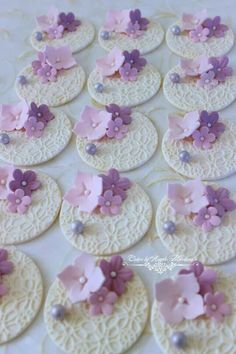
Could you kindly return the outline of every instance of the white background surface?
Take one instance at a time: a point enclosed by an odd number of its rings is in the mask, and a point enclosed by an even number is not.
[[[159,20],[165,29],[184,11],[193,11],[208,8],[210,16],[221,15],[224,23],[232,26],[236,34],[236,21],[233,25],[236,8],[235,0],[151,0],[147,1],[117,0],[106,1],[96,0],[0,0],[0,102],[5,103],[18,101],[12,85],[19,70],[32,61],[34,52],[29,43],[29,36],[35,25],[34,19],[36,15],[45,13],[50,5],[54,4],[62,11],[74,11],[77,16],[89,18],[98,29],[104,18],[106,11],[110,8],[140,8],[145,17],[153,17]],[[34,241],[18,246],[20,250],[24,251],[36,261],[43,275],[45,290],[45,296],[49,286],[53,281],[60,269],[71,262],[78,253],[65,239],[62,234],[57,220],[49,230]],[[167,180],[177,176],[169,169],[162,156],[159,145],[158,150],[151,160],[142,167],[127,174],[131,179],[139,182],[152,198],[154,214],[160,200],[164,194]],[[30,328],[20,337],[7,345],[0,347],[0,354],[61,354],[47,335],[43,320],[43,308]],[[48,163],[41,165],[37,168],[48,173],[56,179],[64,193],[71,184],[78,169],[85,171],[92,171],[78,156],[75,145],[75,137],[62,154]],[[148,114],[155,124],[161,138],[167,127],[167,113],[177,111],[164,98],[162,91],[148,103],[139,106],[139,110]],[[131,249],[123,254],[127,256],[131,254],[144,257],[154,255],[165,256],[167,253],[158,239],[153,225],[148,234],[142,241]],[[146,56],[148,60],[159,68],[162,75],[178,62],[178,57],[172,54],[164,42],[159,49]],[[149,324],[141,338],[129,352],[133,354],[158,354],[162,353],[153,339]],[[96,40],[91,46],[75,56],[89,74],[94,67],[96,58],[101,56],[105,53]],[[69,104],[58,108],[66,112],[74,123],[77,120],[84,105],[92,103],[85,87],[81,95]],[[138,269],[149,291],[151,305],[153,298],[153,287],[155,283],[161,276],[156,272],[142,268]],[[221,112],[222,117],[236,121],[235,114],[236,102]],[[236,190],[235,175],[221,181],[221,184]],[[235,266],[236,262],[234,260],[219,267],[236,274]],[[236,58],[235,46],[229,55],[231,63],[236,73]]]

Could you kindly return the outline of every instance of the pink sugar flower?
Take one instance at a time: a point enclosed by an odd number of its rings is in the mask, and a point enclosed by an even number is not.
[[[70,48],[66,45],[56,48],[52,46],[46,46],[45,50],[46,62],[52,67],[57,70],[66,69],[68,69],[76,65],[76,61],[73,56]]]
[[[205,127],[201,127],[200,130],[196,130],[192,135],[193,139],[194,139],[193,144],[196,148],[209,149],[212,147],[212,143],[216,140],[216,138],[214,134],[209,132],[209,128],[204,126]]]
[[[113,75],[116,71],[118,71],[124,62],[125,58],[122,51],[118,48],[114,47],[107,55],[100,59],[96,59],[96,68],[99,73],[104,77]]]
[[[208,40],[208,36],[210,32],[208,28],[204,28],[200,25],[196,27],[196,28],[189,32],[189,36],[192,40],[192,41],[196,43],[199,42],[204,42]]]
[[[205,304],[205,312],[208,317],[212,317],[216,322],[220,322],[225,318],[223,317],[227,316],[231,315],[232,311],[230,305],[225,303],[225,297],[224,293],[220,292],[216,292],[215,294],[207,293],[204,298]]]
[[[126,135],[128,131],[128,127],[127,126],[123,124],[123,122],[121,118],[117,118],[114,120],[110,120],[108,123],[108,129],[106,133],[106,135],[110,138],[114,138],[118,140],[122,139]]]
[[[91,294],[88,299],[88,303],[90,304],[89,311],[89,312],[91,316],[96,316],[100,314],[102,314],[106,316],[111,315],[113,311],[114,303],[117,301],[118,297],[116,293],[108,290],[106,287],[102,287],[97,291],[96,292]]]
[[[199,128],[200,124],[200,116],[199,111],[194,111],[186,114],[183,118],[181,117],[177,117],[169,115],[168,117],[169,127],[169,135],[170,139],[177,140],[181,140],[187,137],[191,136],[191,135],[195,130]]]
[[[197,76],[202,74],[213,68],[213,65],[209,62],[209,58],[207,56],[203,55],[202,55],[197,58],[193,59],[181,59],[180,61],[181,67],[183,70],[185,75],[188,76]]]
[[[26,101],[23,100],[16,104],[6,104],[8,105],[2,104],[0,106],[0,128],[1,130],[10,131],[19,130],[23,128],[24,124],[28,118],[28,112],[29,108],[26,102]]]
[[[202,227],[203,231],[207,232],[211,231],[214,227],[219,226],[221,223],[221,219],[217,214],[217,209],[213,207],[205,207],[201,209],[200,209],[197,215],[194,216],[193,221],[194,224]]]
[[[36,20],[39,27],[42,31],[47,32],[52,25],[56,25],[57,24],[59,12],[57,8],[53,7],[51,7],[48,12],[47,15],[44,15],[36,17]]]
[[[33,137],[38,138],[42,136],[43,132],[45,126],[43,122],[39,121],[38,121],[36,117],[29,117],[25,124],[24,125],[25,130],[26,128],[26,133],[28,137]]]
[[[191,14],[183,13],[182,18],[182,24],[181,26],[183,30],[192,30],[203,23],[203,22],[207,17],[207,10],[205,9],[195,14]]]
[[[13,171],[14,170],[13,166],[7,166],[3,167],[0,167],[0,200],[4,200],[6,199],[9,192],[9,188],[8,185],[12,177]]]
[[[129,17],[130,10],[120,10],[122,11],[116,10],[111,10],[107,12],[105,22],[103,25],[103,29],[104,29],[108,31],[113,31],[119,33],[125,33],[127,28],[130,21],[130,15]]]
[[[61,25],[54,24],[53,26],[49,27],[48,31],[48,35],[49,39],[57,39],[62,38],[64,29],[65,28]]]
[[[26,195],[25,196],[24,190],[20,189],[17,189],[15,192],[8,194],[7,199],[9,203],[8,206],[8,210],[13,213],[17,213],[22,214],[26,213],[26,212],[28,208],[31,203],[31,197]]]
[[[57,71],[56,69],[47,64],[46,64],[37,71],[38,76],[40,77],[43,83],[51,82],[55,82],[56,81]]]
[[[120,195],[113,195],[113,194],[112,190],[107,190],[103,195],[99,197],[98,201],[98,205],[99,203],[101,213],[106,215],[110,215],[110,216],[119,214],[122,202],[122,199]]]

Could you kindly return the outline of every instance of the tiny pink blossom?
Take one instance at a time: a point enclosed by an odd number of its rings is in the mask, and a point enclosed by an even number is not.
[[[205,207],[201,209],[200,209],[197,215],[195,215],[193,219],[193,223],[198,226],[201,226],[204,232],[208,232],[212,230],[215,227],[220,225],[221,223],[221,219],[217,214],[217,209],[213,207]]]
[[[79,207],[80,211],[91,213],[98,205],[98,201],[99,197],[102,193],[103,186],[102,185],[102,178],[93,174],[83,173],[78,172],[73,186],[69,191],[65,194],[64,199],[74,207]]]
[[[65,28],[61,25],[54,24],[53,26],[49,27],[48,31],[48,35],[49,39],[57,39],[62,38],[64,29]]]
[[[59,12],[57,8],[53,7],[51,7],[48,12],[47,15],[44,15],[36,17],[36,20],[39,27],[42,31],[47,32],[52,25],[56,25],[57,24]]]
[[[115,138],[118,140],[122,139],[126,135],[128,131],[128,127],[127,126],[123,124],[123,122],[121,118],[117,118],[114,120],[110,120],[108,123],[108,131],[107,129],[106,135],[110,138]]]
[[[198,25],[201,25],[208,15],[207,14],[207,10],[205,9],[195,14],[191,14],[183,13],[182,18],[182,24],[181,26],[183,30],[191,30],[195,29]]]
[[[28,112],[29,108],[26,102],[26,101],[23,100],[16,104],[6,104],[8,105],[2,104],[0,106],[0,128],[1,130],[10,131],[19,130],[23,128],[24,124],[28,118]]]
[[[130,21],[126,30],[126,33],[132,38],[137,38],[142,35],[144,31],[140,30],[140,26],[138,22],[135,22],[134,24],[131,22]]]
[[[170,139],[177,140],[181,140],[187,137],[191,136],[191,135],[200,125],[200,116],[199,111],[188,112],[183,118],[169,115],[168,117],[169,127],[169,135]]]
[[[38,138],[42,136],[43,132],[45,126],[43,122],[39,121],[38,122],[36,117],[29,117],[25,124],[24,125],[25,130],[26,128],[26,133],[28,137],[33,137]]]
[[[215,294],[207,293],[204,298],[205,304],[205,312],[208,317],[212,317],[216,322],[220,322],[225,318],[223,317],[228,316],[232,314],[232,310],[230,306],[230,305],[225,303],[225,297],[224,293],[220,292],[216,292]]]
[[[51,82],[55,82],[56,80],[57,74],[57,70],[49,65],[47,64],[46,64],[37,71],[38,76],[40,77],[43,83]]]
[[[110,122],[112,118],[112,114],[107,112],[107,111],[97,109],[92,107],[86,106],[81,114],[81,118],[80,121],[75,124],[74,131],[77,135],[83,138],[86,138],[91,141],[100,139],[106,135],[106,131],[108,127],[108,123]]]
[[[100,289],[105,279],[105,278],[100,267],[96,266],[94,258],[86,253],[82,253],[79,257],[76,258],[74,264],[67,267],[57,276],[66,290],[68,294],[70,300],[73,304],[79,302],[84,301],[88,299],[91,293],[95,292]]]
[[[113,75],[116,71],[118,71],[124,62],[125,58],[122,51],[118,48],[114,47],[107,55],[100,59],[96,59],[96,68],[99,73],[104,77]]]
[[[113,194],[112,190],[106,190],[104,194],[100,196],[98,200],[98,205],[99,203],[101,213],[106,215],[110,215],[110,216],[119,214],[122,202],[122,198],[118,195],[113,195]]]
[[[208,36],[210,32],[208,28],[204,28],[200,25],[196,27],[196,28],[189,32],[189,36],[192,40],[192,41],[196,43],[199,42],[204,42],[208,40]]]
[[[56,48],[52,46],[46,46],[45,50],[46,62],[55,69],[58,70],[64,69],[68,69],[76,65],[76,61],[73,56],[70,48],[66,45]]]
[[[192,135],[193,139],[194,139],[193,144],[196,148],[209,149],[212,147],[212,143],[216,140],[216,138],[214,134],[210,132],[208,127],[203,126],[203,127],[200,128],[200,130],[196,130]]]
[[[14,170],[14,167],[12,166],[6,166],[4,167],[0,167],[0,200],[4,200],[7,199],[7,196],[9,192],[9,188],[8,185],[11,179],[12,179],[12,175]]]
[[[116,293],[112,291],[109,291],[106,287],[102,287],[97,291],[96,292],[91,294],[88,299],[88,303],[90,304],[89,311],[90,315],[92,316],[96,316],[100,314],[102,314],[106,316],[111,315],[113,311],[114,303],[117,301],[118,297]]]
[[[206,89],[211,89],[217,86],[218,84],[219,83],[217,79],[215,79],[215,74],[212,69],[211,71],[202,73],[199,80],[198,79],[196,85],[199,87]]]
[[[119,33],[125,33],[127,28],[130,21],[130,15],[129,17],[130,10],[120,10],[122,11],[116,10],[111,10],[107,12],[105,22],[103,25],[103,29],[109,31],[113,31]]]
[[[17,189],[15,192],[8,194],[7,199],[9,203],[8,206],[8,210],[13,213],[17,213],[22,214],[26,213],[26,212],[28,208],[31,203],[31,197],[26,195],[22,189]]]
[[[137,78],[138,74],[138,70],[136,68],[132,67],[130,63],[125,63],[121,68],[120,66],[119,72],[121,76],[121,79],[125,81],[135,81]]]

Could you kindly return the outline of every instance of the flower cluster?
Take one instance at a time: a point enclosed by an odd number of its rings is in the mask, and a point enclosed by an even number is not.
[[[229,29],[227,26],[221,23],[221,16],[216,16],[213,18],[209,18],[206,9],[200,12],[195,14],[183,14],[181,24],[181,29],[186,32],[187,32],[189,37],[192,41],[196,43],[201,42],[206,42],[209,38],[213,37],[220,38],[225,36],[225,32]]]
[[[107,13],[105,22],[103,28],[108,31],[118,33],[122,33],[127,35],[132,38],[136,38],[142,35],[145,30],[146,32],[149,22],[149,20],[143,17],[139,8],[134,10],[111,10]]]
[[[100,213],[111,216],[119,214],[121,210],[121,206],[126,197],[126,192],[131,186],[131,181],[127,178],[121,177],[116,169],[110,169],[107,175],[102,174],[98,176],[85,173],[78,172],[74,185],[66,194],[64,198],[70,204],[75,207],[79,207],[80,211],[91,213],[97,209]]]
[[[24,214],[27,210],[32,201],[31,195],[33,191],[37,190],[41,185],[37,178],[36,173],[30,170],[23,172],[19,169],[15,169],[12,167],[4,167],[0,169],[0,200],[7,200],[8,203],[7,206],[9,212],[14,213]]]
[[[131,269],[123,265],[123,258],[117,255],[111,257],[110,261],[103,259],[100,262],[99,266],[97,266],[93,257],[84,253],[75,259],[74,264],[67,267],[57,276],[67,291],[69,299],[72,303],[85,302],[89,305],[89,314],[92,316],[96,316],[102,314],[107,316],[112,314],[113,310],[114,304],[118,299],[126,290],[126,283],[132,279],[133,273]]]
[[[209,269],[205,269],[203,265],[199,261],[195,261],[190,265],[189,269],[182,269],[174,279],[166,279],[160,282],[155,285],[156,300],[157,300],[160,312],[167,323],[173,324],[177,324],[186,319],[190,320],[195,319],[202,315],[220,322],[227,316],[231,314],[231,309],[230,305],[225,303],[225,294],[222,292],[214,292],[214,285],[217,280],[217,274],[215,270]]]
[[[204,232],[208,232],[222,223],[222,220],[226,213],[236,209],[236,203],[230,199],[230,194],[228,189],[222,188],[215,189],[209,185],[205,185],[198,179],[182,184],[168,184],[168,198],[170,201],[171,206],[177,214],[184,215],[192,220],[194,225],[201,227]]]
[[[185,76],[196,80],[196,85],[201,88],[211,89],[215,87],[219,84],[225,82],[227,77],[232,76],[233,72],[232,68],[228,66],[229,60],[227,56],[215,57],[211,57],[209,58],[203,55],[195,59],[181,59],[181,67],[183,70]]]
[[[100,72],[102,76],[107,77],[116,76],[120,77],[124,81],[135,81],[138,75],[145,66],[147,62],[145,58],[140,57],[140,53],[139,50],[135,49],[131,52],[126,51],[122,52],[120,49],[115,47],[104,57],[100,59],[96,60],[96,69]]]
[[[82,112],[80,121],[75,124],[74,131],[77,135],[90,141],[98,141],[106,137],[110,138],[114,138],[118,140],[124,138],[128,131],[128,125],[132,122],[131,112],[131,108],[127,107],[121,107],[115,104],[111,104],[108,106],[106,106],[106,111],[96,109],[92,107],[86,106]]]
[[[53,113],[49,109],[47,105],[43,104],[38,107],[33,101],[30,105],[30,108],[25,101],[21,101],[16,104],[0,105],[0,130],[6,131],[11,132],[9,131],[20,130],[26,133],[28,137],[34,137],[38,138],[42,136],[43,132],[47,125],[54,117]]]
[[[38,25],[41,30],[46,33],[49,39],[57,39],[62,38],[65,33],[68,32],[73,32],[77,30],[77,28],[81,23],[77,18],[76,20],[74,13],[70,12],[67,15],[63,12],[59,13],[58,9],[57,9],[53,7],[51,8],[50,8],[47,15],[39,16],[36,18],[37,22]]]
[[[71,50],[67,45],[56,48],[51,46],[47,46],[43,52],[38,52],[38,59],[32,62],[32,68],[34,75],[38,75],[43,83],[52,82],[56,81],[58,75],[62,70],[66,70],[76,65],[76,60],[73,58]]]
[[[0,249],[0,298],[8,293],[8,289],[6,285],[3,283],[3,279],[5,275],[10,274],[13,270],[13,264],[12,262],[8,260],[8,251],[5,249]]]
[[[172,116],[168,116],[169,122],[169,137],[174,140],[191,141],[196,148],[206,149],[210,149],[217,140],[225,130],[225,125],[221,122],[219,122],[219,116],[218,112],[208,112],[204,110],[202,111],[195,111],[187,113],[183,118]]]

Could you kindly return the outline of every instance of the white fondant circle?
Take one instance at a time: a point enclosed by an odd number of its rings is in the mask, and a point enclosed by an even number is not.
[[[101,354],[108,353],[120,354],[126,352],[138,339],[141,335],[147,322],[149,307],[146,290],[140,277],[136,273],[131,281],[127,282],[127,291],[121,296],[120,296],[115,304],[113,313],[109,316],[99,315],[92,318],[88,312],[88,306],[84,303],[79,303],[72,305],[66,294],[65,290],[57,279],[53,284],[49,290],[45,306],[44,317],[48,333],[57,346],[66,353],[80,354],[91,353]],[[51,306],[58,303],[62,304],[66,307],[67,315],[63,321],[56,321],[51,316]]]
[[[54,111],[55,117],[52,121],[50,121],[44,130],[43,135],[39,138],[30,138],[27,136],[25,131],[19,131],[7,132],[10,138],[10,143],[6,145],[0,143],[0,158],[5,161],[20,166],[30,166],[39,164],[48,161],[57,155],[65,148],[69,141],[71,136],[71,125],[70,121],[64,113]]]
[[[177,214],[172,208],[167,197],[164,197],[159,204],[156,215],[156,225],[158,234],[165,247],[173,254],[192,260],[198,260],[205,264],[217,264],[225,262],[236,256],[236,240],[234,236],[236,225],[236,210],[226,213],[223,218],[221,224],[208,233],[203,231],[201,227],[194,225],[190,217]],[[166,233],[163,229],[163,225],[165,221],[173,221],[176,226],[176,232],[171,235]],[[231,192],[230,196],[236,203],[236,194]]]
[[[1,317],[0,326],[0,345],[11,340],[18,336],[32,323],[40,308],[43,296],[43,289],[42,278],[39,269],[31,259],[23,253],[17,250],[13,247],[7,247],[9,254],[8,260],[12,261],[14,265],[13,273],[3,276],[3,283],[8,287],[8,293],[0,298],[0,313]]]
[[[84,252],[96,255],[107,255],[121,252],[137,243],[145,234],[148,230],[152,219],[152,206],[148,196],[138,184],[134,183],[131,188],[127,191],[127,198],[123,201],[120,214],[113,216],[104,215],[100,213],[93,212],[92,214],[80,212],[78,207],[72,207],[67,201],[63,201],[60,216],[60,225],[63,233],[68,241],[75,247]],[[76,220],[80,220],[84,225],[84,230],[82,235],[75,235],[71,229],[71,223]]]
[[[46,45],[57,47],[63,46],[65,45],[69,46],[73,54],[74,53],[80,51],[89,45],[94,40],[95,32],[94,26],[88,21],[82,20],[80,25],[75,32],[67,32],[69,31],[63,33],[63,37],[58,39],[49,39],[47,34],[43,34],[43,41],[38,41],[35,37],[36,32],[41,32],[40,29],[35,29],[31,35],[30,40],[32,46],[38,51],[43,51]]]
[[[101,47],[108,51],[112,50],[115,46],[122,50],[126,50],[131,51],[135,49],[139,50],[141,54],[146,54],[156,49],[162,42],[164,38],[164,32],[160,24],[156,22],[150,21],[147,30],[143,32],[143,34],[137,38],[133,38],[123,33],[110,32],[111,37],[107,40],[101,39],[101,32],[105,30],[100,28],[98,35],[98,40]]]
[[[234,33],[230,28],[225,32],[225,36],[220,38],[212,37],[207,40],[208,41],[203,42],[199,42],[195,43],[189,38],[188,34],[173,35],[172,30],[171,32],[172,27],[176,25],[180,26],[180,22],[176,22],[171,26],[167,29],[166,36],[166,41],[168,46],[173,52],[179,56],[193,59],[194,58],[204,54],[210,57],[215,56],[220,56],[225,54],[229,52],[233,46],[234,42]]]
[[[225,82],[220,84],[215,87],[211,89],[203,88],[196,86],[196,82],[187,80],[184,83],[183,81],[177,84],[173,83],[170,79],[171,73],[178,73],[182,78],[184,75],[183,71],[178,65],[169,71],[166,75],[164,79],[163,86],[164,94],[168,101],[173,105],[181,110],[190,111],[196,110],[203,109],[211,111],[217,111],[222,109],[226,107],[232,103],[236,98],[236,76],[227,77]]]
[[[38,179],[41,183],[41,187],[32,193],[32,202],[25,214],[11,213],[7,210],[7,201],[3,200],[0,201],[0,244],[10,245],[11,244],[17,244],[32,240],[48,229],[54,222],[59,212],[61,203],[61,193],[57,184],[52,178],[47,175],[40,172],[36,171]]]
[[[80,156],[86,163],[100,171],[106,171],[113,167],[120,171],[126,171],[131,170],[140,166],[150,159],[157,147],[158,141],[158,137],[156,129],[153,123],[144,114],[132,111],[132,121],[130,125],[127,125],[128,129],[127,135],[121,140],[105,138],[100,141],[94,142],[97,148],[97,151],[95,155],[90,155],[86,152],[85,147],[88,142],[87,139],[81,138],[77,135],[76,144]]]
[[[153,65],[147,64],[138,75],[136,81],[124,81],[119,78],[115,78],[103,77],[96,69],[91,72],[88,79],[88,89],[89,93],[93,99],[101,104],[105,105],[113,103],[124,106],[135,106],[141,104],[145,102],[154,96],[158,91],[160,87],[161,83],[161,77],[159,72]],[[104,86],[104,91],[100,93],[96,91],[95,87],[96,83],[102,83]]]
[[[17,94],[20,99],[24,99],[30,102],[34,102],[37,104],[45,103],[49,106],[59,106],[69,102],[79,95],[83,88],[85,81],[86,76],[84,70],[80,65],[76,65],[76,66],[69,69],[60,72],[55,82],[42,83],[40,78],[36,75],[33,74],[32,67],[28,66],[18,74],[25,76],[28,82],[24,85],[21,85],[17,80],[15,83],[15,89]]]
[[[228,176],[236,171],[236,142],[235,138],[236,134],[236,125],[229,121],[222,121],[226,127],[225,131],[216,142],[212,144],[212,148],[206,150],[194,147],[193,143],[189,141],[185,141],[181,140],[177,141],[170,140],[168,130],[165,134],[162,141],[162,151],[165,159],[169,166],[179,173],[189,178],[195,178],[199,177],[203,180],[219,179]],[[181,151],[188,151],[191,157],[191,159],[189,163],[182,162],[179,157]]]

